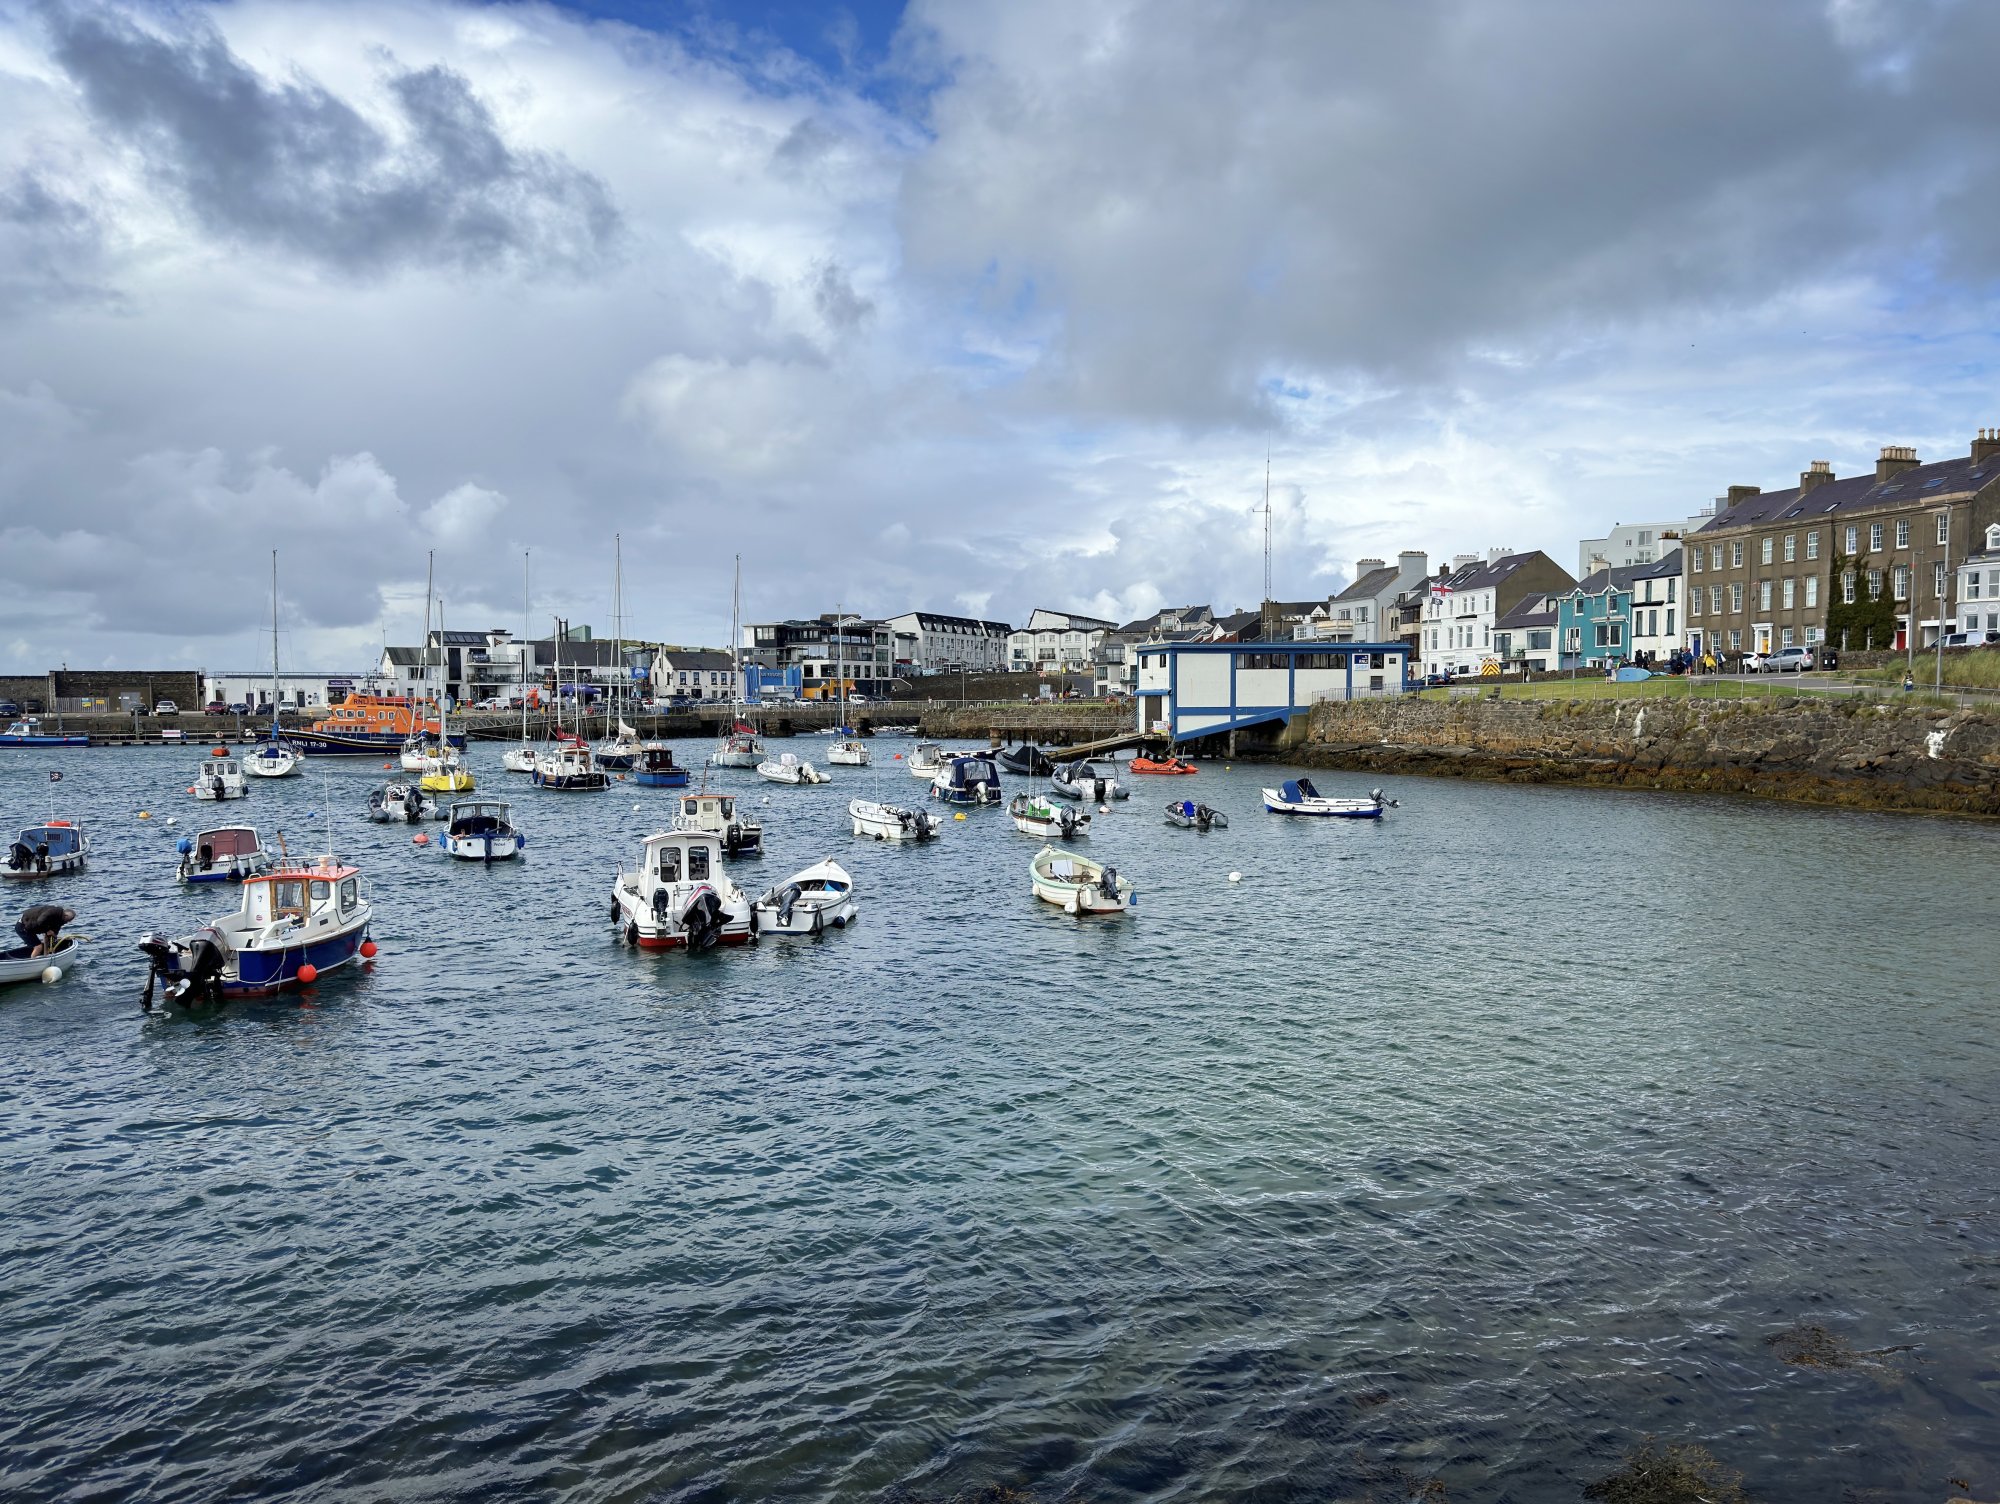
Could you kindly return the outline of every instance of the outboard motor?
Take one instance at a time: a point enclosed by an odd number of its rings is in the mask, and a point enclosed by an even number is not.
[[[17,871],[27,870],[35,859],[35,853],[24,843],[17,840],[10,847],[7,860],[8,868]]]
[[[423,795],[419,787],[413,784],[405,789],[403,804],[405,821],[409,824],[418,824],[422,817]]]
[[[671,922],[672,893],[670,889],[662,887],[655,889],[651,901],[651,907],[654,923],[661,928],[667,928]]]
[[[796,883],[791,883],[777,893],[778,916],[780,925],[788,926],[791,921],[795,904],[802,895],[802,888]]]
[[[720,901],[713,891],[703,891],[681,916],[689,953],[699,953],[712,947],[721,939],[725,918]]]
[[[725,830],[723,843],[725,854],[734,855],[739,852],[742,842],[742,830],[740,824],[731,822]]]
[[[49,848],[46,840],[37,842],[34,852],[34,865],[36,871],[46,873],[49,869]]]
[[[1107,898],[1115,901],[1118,895],[1117,872],[1114,867],[1106,866],[1103,870],[1098,886],[1101,893]]]
[[[1212,823],[1214,811],[1204,804],[1196,807],[1194,815],[1197,830],[1203,832],[1210,830]]]

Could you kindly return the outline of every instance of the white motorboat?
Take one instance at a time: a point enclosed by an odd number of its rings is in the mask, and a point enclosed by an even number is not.
[[[830,776],[814,768],[812,764],[799,758],[794,754],[787,752],[774,759],[768,759],[758,764],[756,770],[760,776],[770,781],[791,785],[813,785],[831,782]]]
[[[1399,801],[1387,799],[1378,787],[1365,798],[1322,796],[1309,778],[1286,780],[1278,790],[1262,789],[1264,807],[1269,812],[1298,816],[1356,819],[1380,819],[1387,808],[1396,807]]]
[[[399,752],[399,759],[402,769],[406,772],[421,774],[424,770],[425,762],[435,744],[435,739],[420,730],[410,734],[405,740]]]
[[[174,940],[154,931],[138,941],[151,964],[142,1006],[150,1009],[155,980],[166,981],[168,1001],[186,1004],[269,993],[291,986],[309,986],[326,972],[374,956],[376,948],[367,933],[373,910],[362,891],[359,870],[326,855],[309,862],[285,861],[268,873],[250,877],[242,884],[239,910],[186,937]]]
[[[441,813],[437,802],[424,793],[414,782],[397,782],[378,787],[370,793],[368,804],[368,818],[375,823],[396,823],[417,824],[424,820],[439,818]]]
[[[505,801],[482,800],[453,803],[450,809],[450,822],[442,839],[445,850],[451,857],[485,863],[513,859],[526,847],[527,838],[512,825],[510,807]]]
[[[1165,817],[1168,824],[1182,828],[1192,828],[1202,832],[1215,828],[1226,828],[1228,824],[1226,816],[1221,812],[1195,800],[1175,800],[1165,805]]]
[[[191,791],[198,800],[211,801],[223,801],[246,797],[247,787],[240,765],[234,757],[217,750],[201,765]]]
[[[754,922],[760,933],[788,935],[819,935],[829,928],[843,928],[857,917],[851,875],[830,858],[805,869],[763,895],[753,906]]]
[[[601,791],[610,788],[609,775],[594,766],[589,748],[565,741],[539,756],[531,779],[537,788],[556,791]]]
[[[1031,882],[1036,896],[1073,914],[1124,914],[1137,901],[1132,885],[1113,868],[1045,845],[1030,861]]]
[[[890,805],[855,799],[849,806],[854,835],[870,837],[877,840],[916,841],[934,839],[942,832],[939,823],[923,810],[911,810]]]
[[[61,936],[54,951],[39,955],[32,954],[32,947],[23,943],[0,951],[0,984],[45,980],[58,980],[82,960],[83,938],[71,936]],[[58,975],[52,979],[45,978],[45,973],[53,967]]]
[[[272,550],[272,658],[271,724],[268,741],[242,760],[243,771],[248,777],[279,778],[298,774],[303,760],[303,753],[283,738],[280,720],[280,696],[278,652],[277,552]]]
[[[764,759],[764,746],[760,737],[749,727],[739,724],[721,740],[709,760],[716,767],[757,768]]]
[[[1036,836],[1069,839],[1088,835],[1091,819],[1089,814],[1073,804],[1056,802],[1044,796],[1024,793],[1016,796],[1009,806],[1009,813],[1018,831]]]
[[[933,775],[930,792],[932,797],[947,803],[969,805],[986,805],[1000,803],[1001,793],[998,773],[992,757],[979,754],[965,754],[948,757]]]
[[[705,790],[681,796],[675,828],[704,831],[719,837],[725,856],[762,856],[761,823],[739,813],[736,796],[709,792]]]
[[[688,828],[677,818],[673,829],[646,838],[638,870],[629,873],[621,865],[612,890],[611,918],[627,942],[644,949],[687,949],[695,953],[719,944],[752,943],[757,936],[750,901],[725,873],[719,839],[711,831]]]
[[[1050,776],[1051,790],[1064,797],[1100,804],[1128,796],[1130,792],[1119,785],[1108,766],[1087,760],[1079,760],[1058,766]]]
[[[179,882],[190,884],[233,883],[264,872],[270,865],[270,857],[254,828],[246,826],[229,826],[202,831],[191,837],[182,837],[175,845],[180,858],[176,876]]]
[[[835,741],[828,750],[827,761],[833,765],[865,767],[870,765],[872,760],[870,750],[860,739],[844,738]]]
[[[913,776],[928,780],[934,777],[944,761],[945,753],[938,743],[920,741],[909,755],[906,763],[907,771]]]
[[[516,773],[532,774],[536,769],[541,749],[524,739],[520,745],[509,749],[501,756],[504,771]]]
[[[0,864],[0,879],[24,881],[49,878],[80,870],[86,865],[89,843],[78,823],[62,820],[50,820],[44,824],[23,827],[9,848],[4,864]]]

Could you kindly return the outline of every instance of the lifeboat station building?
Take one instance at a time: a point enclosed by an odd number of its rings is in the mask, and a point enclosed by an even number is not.
[[[1318,702],[1395,696],[1405,692],[1410,648],[1406,643],[1345,643],[1332,646],[1324,641],[1275,640],[1240,643],[1142,643],[1138,648],[1137,717],[1140,731],[1165,730],[1175,743],[1258,728],[1277,738]]]

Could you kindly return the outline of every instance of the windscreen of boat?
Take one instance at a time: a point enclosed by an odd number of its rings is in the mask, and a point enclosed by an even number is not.
[[[983,759],[971,759],[962,764],[965,783],[974,783],[997,782],[997,774],[993,762]]]
[[[47,826],[24,831],[20,839],[32,850],[44,844],[52,858],[76,853],[80,848],[80,832],[73,827],[61,826]]]
[[[220,858],[253,855],[259,850],[259,843],[254,831],[248,828],[232,827],[202,833],[197,838],[197,850],[205,846],[213,856]]]

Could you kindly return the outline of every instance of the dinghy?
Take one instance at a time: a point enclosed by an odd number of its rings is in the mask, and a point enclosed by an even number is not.
[[[4,864],[0,864],[0,878],[12,880],[35,880],[57,876],[82,869],[86,863],[90,843],[77,823],[52,819],[48,823],[22,828],[9,848]]]
[[[756,772],[769,781],[790,785],[816,785],[830,782],[830,776],[814,768],[812,764],[799,758],[794,754],[787,752],[774,759],[769,759],[758,764]]]
[[[1038,777],[1046,776],[1054,770],[1055,762],[1041,749],[1027,744],[1002,749],[997,755],[997,763],[1002,771],[1019,775]]]
[[[1128,791],[1120,787],[1108,767],[1085,759],[1058,766],[1050,776],[1051,790],[1064,797],[1100,804],[1118,798],[1128,797]]]
[[[877,840],[920,841],[935,839],[940,833],[940,826],[926,811],[905,809],[891,805],[855,800],[849,806],[854,835],[870,837]]]
[[[851,876],[836,862],[829,858],[798,873],[757,900],[752,909],[757,930],[764,934],[817,935],[829,928],[843,928],[857,917]]]
[[[379,787],[371,792],[368,803],[368,818],[375,823],[403,823],[416,824],[424,820],[438,818],[440,814],[438,804],[413,783],[397,782]]]
[[[325,972],[373,957],[376,948],[367,935],[373,909],[362,891],[360,870],[326,855],[312,861],[289,861],[244,881],[239,909],[191,935],[174,939],[153,931],[137,942],[151,964],[141,1007],[150,1010],[155,981],[166,983],[166,1000],[188,1006],[198,1002],[273,993],[287,987],[309,985]]]
[[[189,884],[235,883],[266,871],[270,864],[270,857],[253,827],[233,826],[203,831],[192,837],[183,837],[175,844],[180,857],[176,880]]]
[[[1008,810],[1018,831],[1036,836],[1069,839],[1088,835],[1091,816],[1074,804],[1058,803],[1042,795],[1021,794],[1016,796]]]
[[[1030,861],[1031,882],[1036,896],[1073,914],[1124,914],[1136,900],[1132,885],[1112,868],[1045,845]]]
[[[739,945],[757,938],[750,902],[724,871],[720,842],[713,832],[686,827],[677,817],[674,828],[646,838],[637,871],[627,872],[621,864],[612,891],[611,918],[627,942],[642,949],[703,951],[719,944]]]
[[[511,824],[511,807],[504,801],[483,800],[454,803],[450,809],[450,822],[442,840],[446,852],[454,858],[485,863],[515,858],[525,848],[526,838]]]
[[[1206,805],[1192,800],[1170,801],[1165,807],[1166,823],[1181,828],[1192,828],[1202,832],[1215,828],[1226,828],[1228,824],[1226,816]]]
[[[919,741],[909,756],[906,762],[906,769],[912,776],[928,780],[934,777],[944,762],[944,751],[938,743]]]
[[[18,945],[0,951],[0,984],[42,980],[46,971],[53,966],[58,972],[57,980],[81,961],[83,940],[78,937],[62,936],[54,951],[39,956],[31,954],[32,946]]]
[[[1163,775],[1192,775],[1199,771],[1195,765],[1174,756],[1169,756],[1163,759],[1155,759],[1143,756],[1136,756],[1127,764],[1134,774]]]
[[[1379,787],[1364,798],[1322,796],[1309,778],[1286,780],[1278,790],[1262,789],[1264,806],[1268,812],[1292,815],[1356,819],[1380,819],[1386,808],[1396,807],[1400,801],[1386,799]]]

